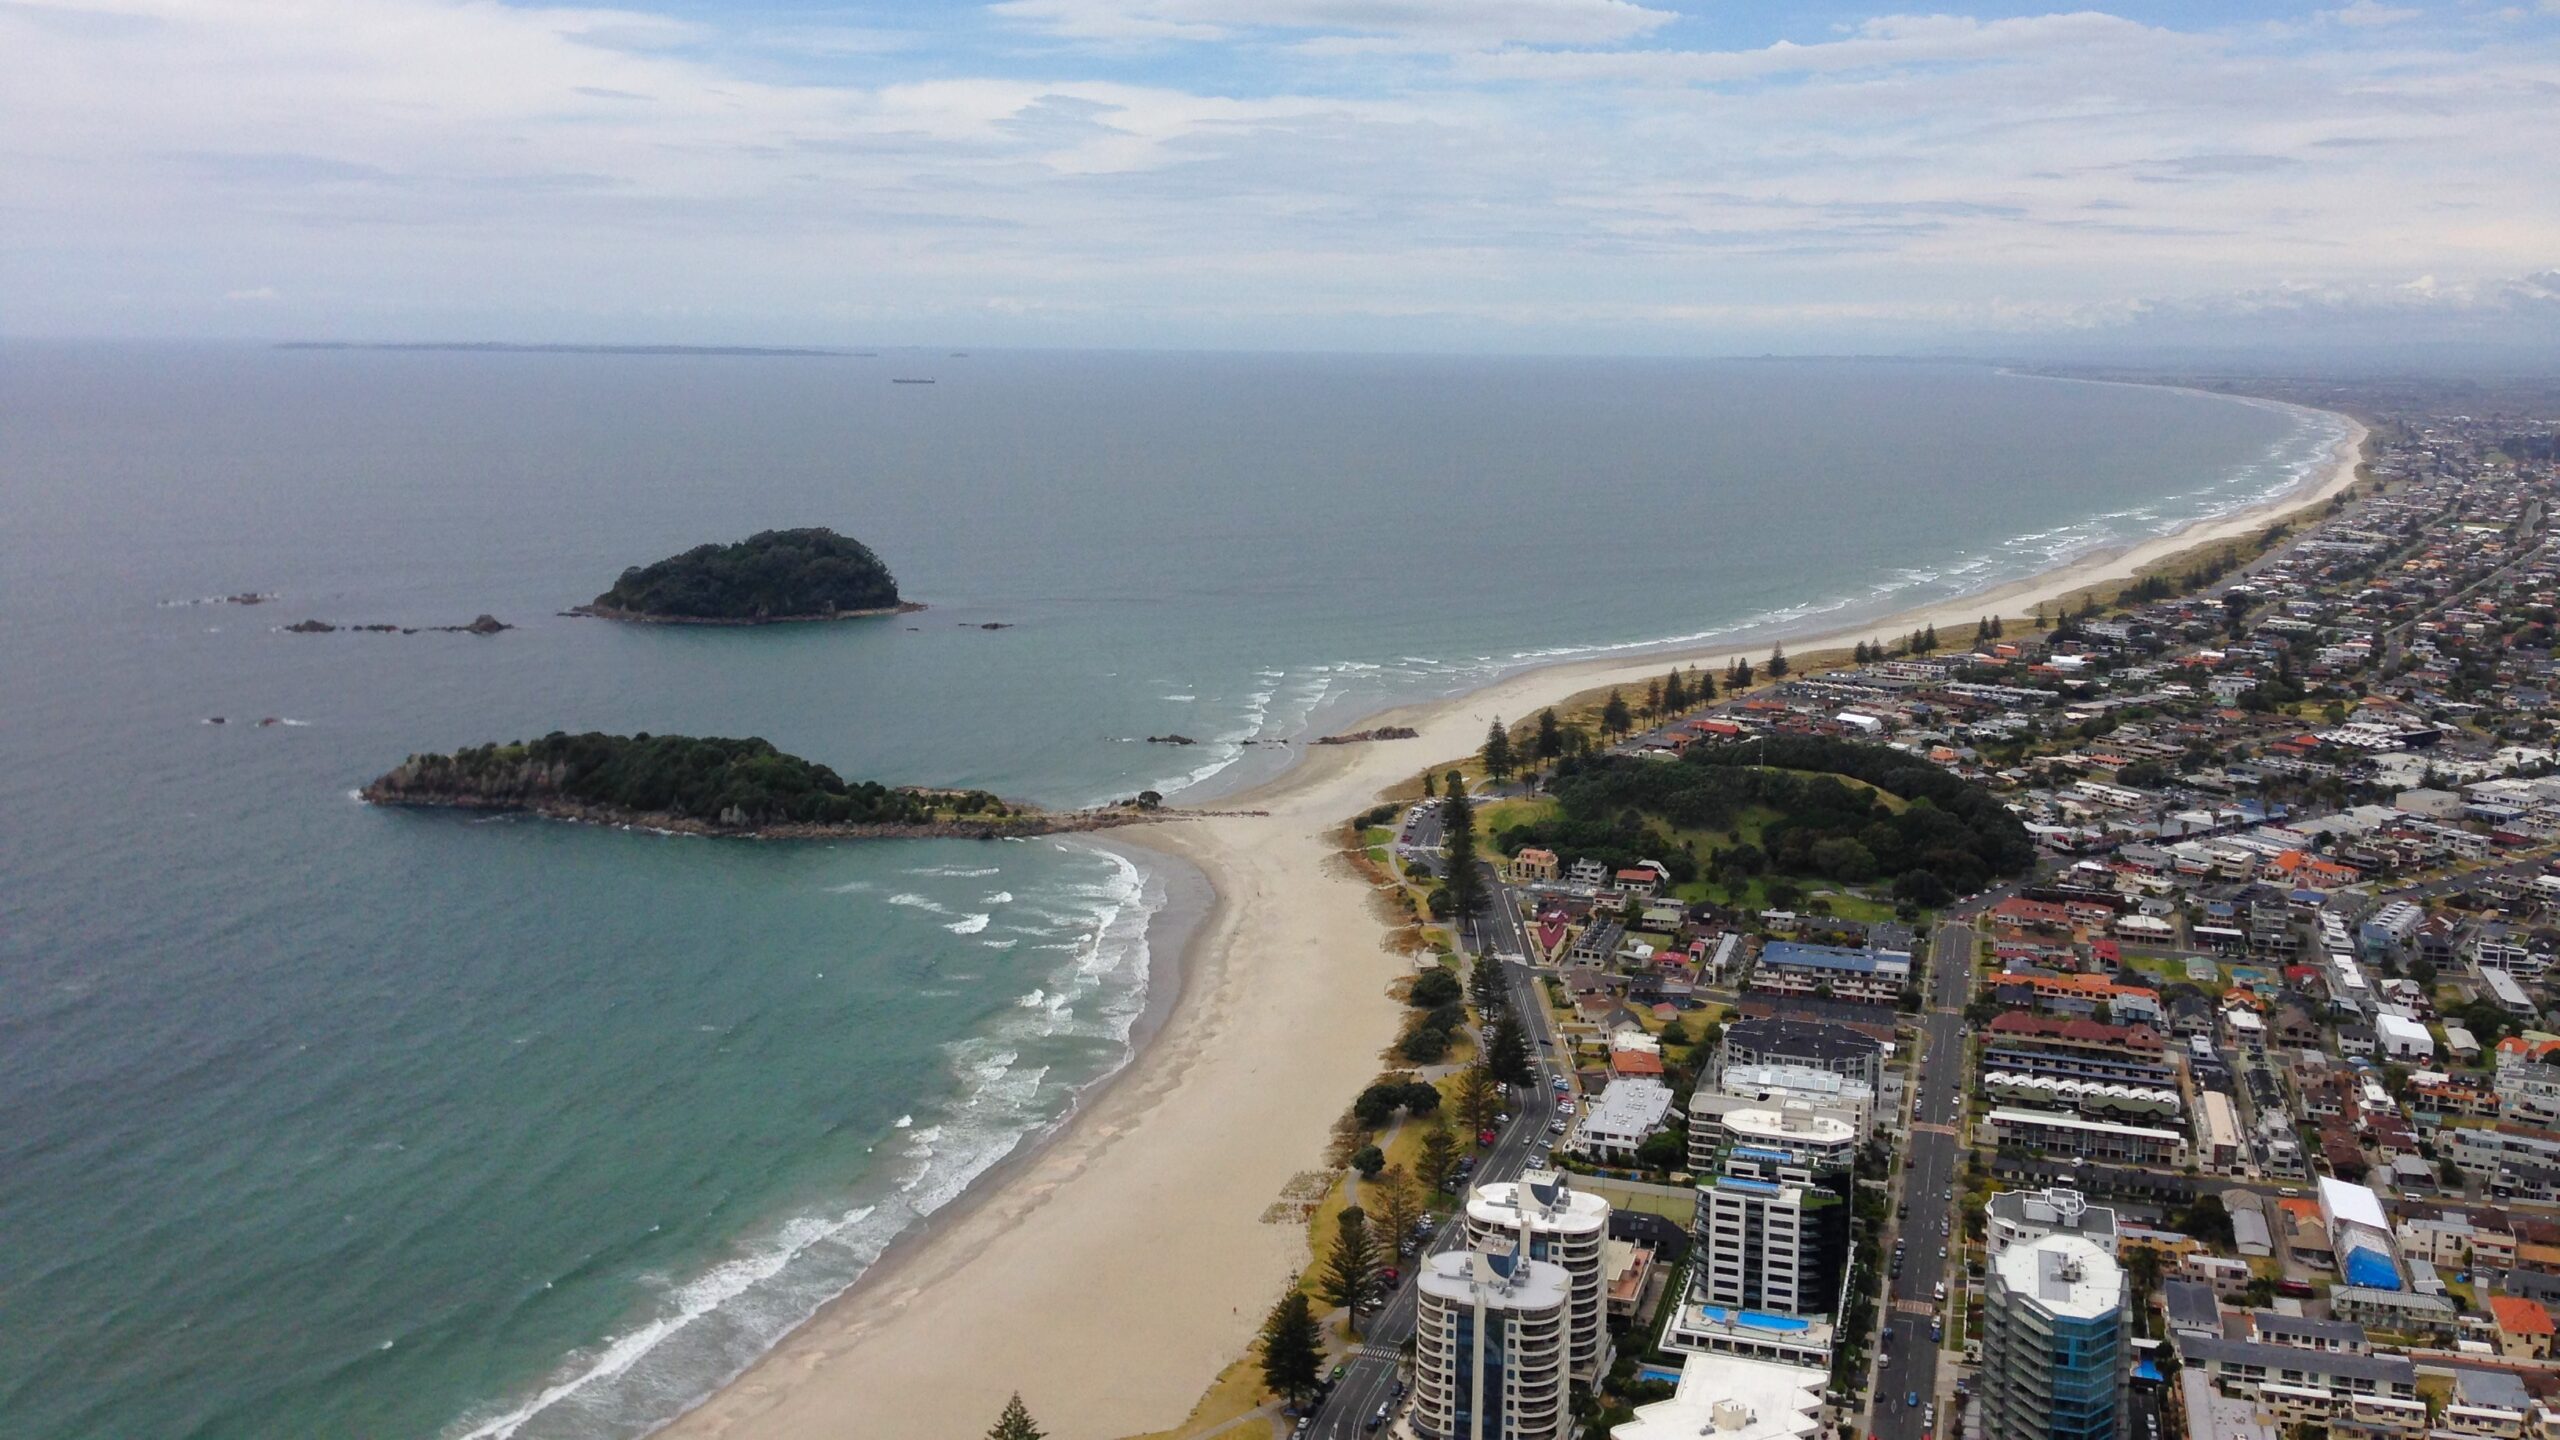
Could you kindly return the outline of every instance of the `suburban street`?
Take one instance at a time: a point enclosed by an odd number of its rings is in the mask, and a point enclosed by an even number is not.
[[[1922,1017],[1923,1040],[1899,1192],[1910,1213],[1893,1227],[1907,1247],[1902,1273],[1888,1284],[1888,1304],[1881,1323],[1895,1332],[1878,1360],[1878,1383],[1871,1402],[1870,1432],[1881,1440],[1916,1440],[1930,1429],[1927,1407],[1937,1403],[1940,1348],[1928,1336],[1931,1316],[1953,1313],[1934,1299],[1934,1285],[1945,1280],[1951,1298],[1961,1296],[1961,1227],[1956,1207],[1960,1153],[1958,1125],[1964,1101],[1964,1010],[1976,946],[1974,929],[1962,920],[1948,919],[1934,930],[1930,953],[1930,1007]],[[1915,1393],[1920,1405],[1905,1403]]]
[[[1384,1308],[1370,1316],[1361,1336],[1364,1342],[1307,1433],[1322,1440],[1351,1440],[1368,1435],[1367,1421],[1395,1397],[1403,1346],[1416,1325],[1416,1286],[1422,1256],[1396,1262],[1404,1277]],[[1469,1184],[1514,1179],[1547,1149],[1553,1115],[1551,1034],[1543,1001],[1525,963],[1502,962],[1513,1007],[1530,1039],[1538,1073],[1533,1083],[1512,1099],[1511,1120],[1493,1146],[1480,1153],[1476,1173],[1459,1187],[1462,1196]],[[1513,898],[1488,866],[1488,914],[1462,928],[1461,946],[1482,960],[1505,955],[1524,957],[1528,953]],[[1462,1213],[1445,1222],[1422,1254],[1436,1254],[1464,1246]]]

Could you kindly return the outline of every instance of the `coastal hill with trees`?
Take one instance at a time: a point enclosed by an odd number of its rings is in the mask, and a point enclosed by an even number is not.
[[[1529,845],[1597,858],[1616,868],[1655,858],[1682,884],[1708,875],[1732,885],[1759,874],[1819,877],[1854,884],[1887,882],[1896,897],[1925,907],[2023,871],[2034,862],[2034,845],[2018,818],[1991,793],[1913,756],[1885,747],[1817,737],[1771,737],[1691,748],[1679,763],[1607,754],[1562,761],[1547,786],[1557,804],[1551,814],[1503,829],[1497,843],[1506,855]],[[1700,845],[1702,834],[1728,843]]]
[[[876,554],[861,542],[823,528],[763,531],[735,544],[705,544],[655,563],[626,570],[614,586],[574,612],[605,618],[687,624],[756,624],[848,618],[922,608],[902,601],[893,575]]]
[[[1099,828],[1136,818],[1127,810],[1055,814],[1010,804],[987,792],[907,789],[845,780],[825,766],[780,751],[765,740],[554,732],[536,740],[415,756],[363,788],[361,797],[376,804],[530,812],[556,818],[710,834],[802,838],[914,835],[981,837]]]

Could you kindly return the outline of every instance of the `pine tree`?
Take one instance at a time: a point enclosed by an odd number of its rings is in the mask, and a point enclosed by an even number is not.
[[[1436,1189],[1446,1181],[1453,1171],[1461,1151],[1460,1143],[1444,1119],[1425,1132],[1418,1162],[1418,1176],[1426,1184]]]
[[[1693,699],[1696,704],[1703,705],[1714,700],[1718,694],[1714,678],[1693,667],[1691,674]]]
[[[1680,671],[1674,666],[1662,682],[1662,703],[1666,712],[1676,715],[1686,710],[1689,704],[1689,693]]]
[[[1268,1314],[1261,1331],[1262,1367],[1266,1389],[1293,1404],[1316,1391],[1320,1382],[1323,1360],[1323,1336],[1305,1291],[1294,1286],[1284,1294]]]
[[[1923,635],[1923,644],[1926,652],[1933,653],[1940,648],[1940,640],[1933,624],[1925,628]]]
[[[1045,1434],[1033,1421],[1018,1392],[1015,1392],[987,1436],[987,1440],[1042,1440]]]
[[[1613,689],[1603,707],[1600,723],[1604,734],[1623,735],[1631,728],[1630,711],[1620,691]]]
[[[1729,689],[1738,691],[1749,688],[1754,682],[1753,669],[1747,659],[1738,658],[1734,663],[1732,680]]]
[[[1469,1135],[1480,1134],[1500,1112],[1502,1097],[1486,1057],[1481,1057],[1458,1073],[1452,1096],[1452,1107]]]
[[[1377,1228],[1382,1244],[1399,1245],[1411,1232],[1423,1209],[1424,1197],[1412,1174],[1401,1165],[1387,1167],[1366,1189],[1365,1196],[1377,1217]]]
[[[1516,1017],[1506,1013],[1496,1027],[1487,1049],[1486,1066],[1492,1079],[1505,1085],[1526,1085],[1535,1081],[1535,1072],[1524,1031]]]
[[[1381,1261],[1364,1211],[1354,1205],[1339,1213],[1337,1235],[1324,1272],[1319,1281],[1319,1293],[1330,1303],[1349,1311],[1345,1330],[1357,1334],[1360,1304],[1377,1291]]]
[[[1662,712],[1662,691],[1659,681],[1649,682],[1642,713],[1649,720]]]
[[[1536,758],[1542,762],[1554,760],[1562,755],[1564,747],[1560,726],[1553,708],[1540,711],[1535,744]]]
[[[1863,665],[1871,663],[1872,653],[1869,643],[1863,639],[1856,642],[1853,648],[1853,660],[1856,664]]]
[[[1473,802],[1467,791],[1462,773],[1453,769],[1445,774],[1445,797],[1441,809],[1443,840],[1448,862],[1446,885],[1456,915],[1472,914],[1480,905],[1482,880],[1477,869]]]
[[[1434,798],[1438,794],[1436,777],[1431,773],[1426,771],[1422,778],[1423,795],[1427,798]]]
[[[2001,616],[1995,615],[1991,617],[1991,636],[1996,639],[2004,636],[2004,624]]]
[[[1514,761],[1509,733],[1497,717],[1490,723],[1482,754],[1486,774],[1493,783],[1498,784],[1507,779],[1512,771]]]
[[[1767,674],[1772,679],[1782,678],[1788,673],[1789,664],[1781,645],[1774,645],[1767,666]]]
[[[1979,617],[1977,623],[1977,627],[1974,639],[1977,644],[1989,639],[1990,630],[1988,617]]]

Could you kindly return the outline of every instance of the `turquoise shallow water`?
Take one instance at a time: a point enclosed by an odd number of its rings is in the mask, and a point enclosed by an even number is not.
[[[816,360],[10,346],[0,363],[0,1237],[0,1430],[15,1436],[632,1436],[745,1362],[1121,1058],[1145,999],[1146,922],[1191,882],[1156,861],[1071,842],[762,846],[365,809],[348,792],[407,752],[567,727],[758,734],[854,773],[1081,803],[1150,786],[1215,795],[1285,764],[1283,740],[1537,660],[1949,594],[2259,496],[2296,476],[2337,433],[2328,417],[2199,397],[1903,365],[992,354]],[[753,633],[636,629],[556,617],[630,563],[768,525],[826,523],[871,540],[930,611],[905,619]],[[499,637],[280,634],[291,619],[455,624],[485,610],[522,627]],[[282,595],[256,609],[186,602],[245,589]],[[935,387],[886,384],[929,365]]]

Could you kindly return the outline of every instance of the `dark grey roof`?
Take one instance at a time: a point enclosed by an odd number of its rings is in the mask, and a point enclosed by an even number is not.
[[[2212,1286],[2202,1281],[2167,1279],[2161,1283],[2161,1291],[2170,1326],[2178,1330],[2195,1329],[2210,1333],[2219,1331],[2221,1306]]]
[[[1881,1051],[1882,1043],[1843,1025],[1776,1018],[1734,1020],[1725,1030],[1725,1042],[1757,1054],[1777,1054],[1824,1062],[1871,1057]]]
[[[2222,1362],[2395,1384],[2414,1384],[2417,1368],[2407,1356],[2339,1353],[2197,1335],[2180,1335],[2175,1342],[2182,1359],[2191,1364]]]
[[[2528,1389],[2517,1375],[2502,1370],[2456,1369],[2456,1398],[2459,1403],[2499,1407],[2522,1411],[2532,1410],[2533,1406]]]

